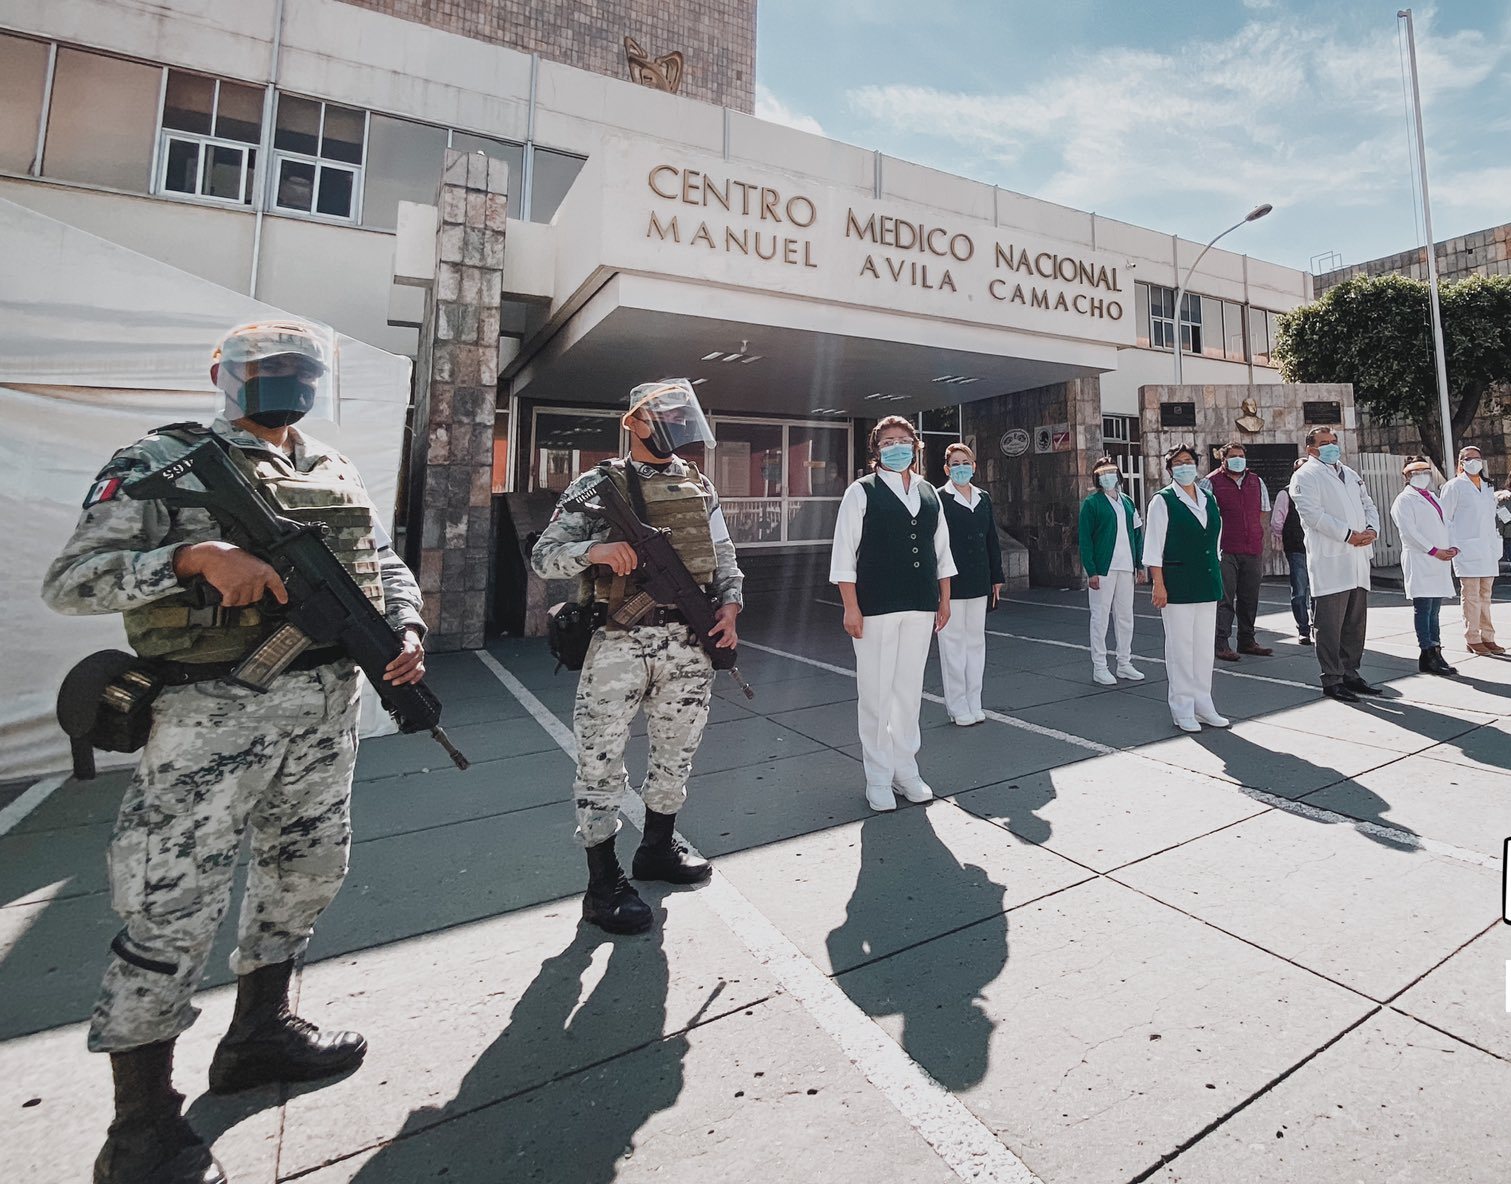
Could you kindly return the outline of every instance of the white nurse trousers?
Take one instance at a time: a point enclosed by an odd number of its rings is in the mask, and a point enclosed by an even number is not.
[[[1109,619],[1114,623],[1116,661],[1121,666],[1131,665],[1131,648],[1134,625],[1134,573],[1130,571],[1112,571],[1099,577],[1099,588],[1087,587],[1090,611],[1090,649],[1094,671],[1108,669],[1107,638]]]
[[[1212,639],[1215,634],[1217,605],[1216,601],[1190,604],[1168,604],[1163,610],[1168,686],[1168,701],[1174,721],[1194,720],[1197,712],[1217,716],[1211,693],[1215,654]]]
[[[985,630],[988,597],[974,597],[961,600],[952,600],[950,617],[944,629],[938,633],[942,682],[947,711],[952,719],[971,720],[982,713],[981,695],[986,647]]]
[[[907,785],[919,780],[916,755],[920,745],[920,714],[924,673],[935,616],[932,612],[909,611],[863,617],[862,638],[852,639],[856,657],[859,731],[867,786],[891,788],[894,784]]]

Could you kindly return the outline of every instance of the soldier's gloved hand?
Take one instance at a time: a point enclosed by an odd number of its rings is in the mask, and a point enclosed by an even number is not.
[[[385,671],[384,680],[395,685],[402,685],[422,681],[425,672],[423,647],[418,632],[411,628],[405,628],[402,638],[404,648],[402,653],[390,662]]]
[[[288,596],[283,581],[273,567],[253,554],[224,541],[214,540],[187,545],[176,552],[173,561],[175,573],[182,582],[200,576],[220,593],[222,606],[233,607],[256,604],[269,592],[280,604],[287,604]]]
[[[623,542],[595,544],[588,550],[585,557],[590,564],[599,564],[607,566],[617,575],[622,576],[629,574],[638,564],[638,557],[633,547]]]

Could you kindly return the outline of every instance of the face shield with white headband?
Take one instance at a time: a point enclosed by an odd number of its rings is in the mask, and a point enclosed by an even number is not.
[[[286,427],[309,416],[338,423],[338,350],[334,332],[326,326],[300,320],[252,322],[231,329],[212,352],[212,375],[226,400],[225,416],[232,421],[244,418],[266,428]]]
[[[640,440],[650,452],[663,460],[669,458],[680,448],[699,443],[712,449],[716,442],[711,428],[690,382],[685,377],[642,384],[631,390],[629,398],[629,410],[623,418],[627,428],[639,412],[651,428],[650,436]]]

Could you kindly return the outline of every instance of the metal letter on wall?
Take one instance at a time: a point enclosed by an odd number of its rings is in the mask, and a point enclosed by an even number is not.
[[[630,77],[633,82],[669,93],[677,93],[684,71],[684,56],[679,50],[654,59],[631,36],[626,36],[624,42]]]

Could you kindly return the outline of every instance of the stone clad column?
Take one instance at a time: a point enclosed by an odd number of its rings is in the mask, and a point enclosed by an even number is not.
[[[437,199],[436,266],[419,343],[410,467],[409,528],[419,545],[409,550],[425,600],[424,616],[430,632],[425,646],[432,652],[482,647],[491,579],[493,530],[492,475],[493,436],[497,404],[499,318],[507,207],[507,169],[504,161],[448,149]]]

